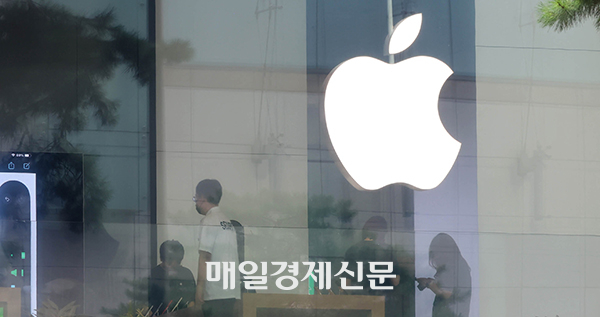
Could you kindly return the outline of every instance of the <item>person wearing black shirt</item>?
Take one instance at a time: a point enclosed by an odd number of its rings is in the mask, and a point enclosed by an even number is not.
[[[149,304],[154,315],[159,315],[188,307],[195,299],[196,284],[193,274],[188,268],[181,266],[181,262],[184,256],[184,248],[178,241],[174,240],[162,242],[160,249],[160,257],[161,263],[151,270],[149,285],[149,292],[148,296]]]
[[[344,261],[348,262],[348,268],[353,272],[357,272],[358,262],[363,262],[363,272],[362,281],[358,283],[358,276],[352,278],[348,277],[353,285],[358,285],[363,286],[363,290],[349,292],[350,294],[361,295],[370,295],[385,296],[386,300],[386,316],[398,316],[400,301],[395,291],[401,281],[409,281],[412,289],[413,281],[398,265],[394,258],[392,248],[379,242],[383,237],[387,231],[387,222],[383,217],[375,216],[369,219],[365,224],[362,230],[362,236],[363,240],[355,244],[348,249],[345,254]],[[385,279],[384,283],[375,282],[377,286],[384,286],[393,287],[393,290],[380,290],[372,289],[366,274],[370,274],[370,262],[389,262],[393,263],[393,269],[392,273],[396,277],[389,279]]]

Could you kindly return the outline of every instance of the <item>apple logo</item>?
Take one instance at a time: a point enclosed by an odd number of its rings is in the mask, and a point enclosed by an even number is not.
[[[337,157],[338,165],[350,183],[360,190],[375,190],[394,183],[402,183],[416,189],[425,190],[434,188],[442,182],[454,164],[461,146],[445,129],[439,116],[438,107],[439,94],[444,83],[453,72],[446,64],[435,58],[427,56],[416,56],[394,64],[390,64],[371,57],[359,56],[343,62],[332,71],[326,82],[324,102],[324,116],[333,151]],[[422,22],[422,14],[415,14],[399,22],[387,42],[389,54],[397,54],[409,47],[418,36]]]

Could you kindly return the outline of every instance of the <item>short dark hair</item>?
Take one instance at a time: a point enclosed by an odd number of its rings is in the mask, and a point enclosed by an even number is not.
[[[198,197],[202,197],[206,199],[210,204],[218,205],[221,199],[222,195],[222,187],[219,181],[215,179],[204,179],[197,184],[196,189],[196,194]]]
[[[184,257],[184,247],[179,241],[175,240],[169,240],[162,243],[159,250],[160,256],[160,260],[163,262],[176,262],[180,264]]]
[[[363,239],[369,238],[376,239],[379,235],[387,230],[387,221],[383,217],[379,216],[373,216],[367,221],[363,227],[362,233]]]

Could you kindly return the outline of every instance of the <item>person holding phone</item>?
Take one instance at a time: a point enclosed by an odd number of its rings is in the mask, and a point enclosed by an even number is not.
[[[433,304],[432,313],[432,317],[468,317],[470,311],[471,289],[471,282],[470,267],[466,261],[462,256],[456,243],[452,237],[445,233],[440,233],[432,240],[429,250],[429,264],[437,270],[434,278],[416,278],[419,290],[430,289],[436,296]]]

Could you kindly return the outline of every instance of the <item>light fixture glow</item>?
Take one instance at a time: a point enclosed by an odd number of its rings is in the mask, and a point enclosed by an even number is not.
[[[438,101],[441,88],[453,72],[445,63],[432,57],[417,56],[395,64],[389,64],[371,57],[361,56],[343,62],[331,73],[326,86],[324,113],[330,140],[346,178],[358,189],[373,190],[395,183],[403,183],[418,189],[432,189],[440,184],[453,166],[461,146],[445,129],[439,116]],[[401,48],[407,43],[411,44],[419,33],[422,17],[418,14],[401,21],[391,36],[391,43],[400,36],[396,32],[409,32],[406,42],[399,41],[395,49]],[[418,29],[414,32],[414,26],[418,21]]]

